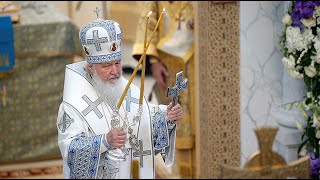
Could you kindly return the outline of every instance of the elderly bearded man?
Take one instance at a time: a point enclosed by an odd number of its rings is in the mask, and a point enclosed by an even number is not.
[[[131,84],[120,108],[118,110],[117,105],[128,81],[121,74],[121,42],[122,32],[119,24],[112,20],[104,20],[99,18],[94,21],[89,23],[80,29],[79,37],[86,53],[86,61],[66,65],[63,100],[59,108],[57,120],[58,136],[58,142],[63,160],[63,170],[65,178],[106,178],[125,179],[132,178],[132,165],[136,162],[138,170],[139,178],[155,178],[154,167],[154,156],[160,152],[166,165],[172,165],[174,158],[174,153],[176,130],[176,124],[171,122],[182,119],[182,107],[178,104],[172,108],[172,102],[168,106],[149,104],[144,97],[141,118],[136,118],[141,109],[139,106],[139,88]],[[115,150],[121,151],[126,157],[120,161],[112,157],[112,152]]]

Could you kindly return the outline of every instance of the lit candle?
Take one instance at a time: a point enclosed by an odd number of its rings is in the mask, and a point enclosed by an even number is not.
[[[148,43],[147,48],[148,48],[150,44],[152,39],[153,39],[153,37],[155,34],[158,27],[160,23],[160,21],[164,12],[165,12],[165,8],[164,7],[162,12],[163,13],[161,13],[157,23],[153,31],[150,39]],[[145,52],[146,54],[146,51]]]
[[[165,12],[165,8],[163,8],[163,10],[153,31],[150,39],[141,57],[140,58],[140,59],[133,72],[125,88],[124,92],[123,92],[119,102],[118,101],[117,108],[119,109],[128,90],[131,83],[132,83],[133,79],[135,76],[138,70],[138,69],[146,55],[146,52],[153,38],[158,27],[163,14]],[[150,11],[148,14],[149,15]]]
[[[142,105],[143,103],[144,86],[144,81],[145,77],[146,55],[145,55],[143,59],[142,72],[141,76],[140,91],[139,105]],[[150,11],[147,16],[146,22],[145,33],[144,45],[144,49],[146,49],[147,33],[148,29],[148,21],[150,17],[150,16],[152,13],[152,11]],[[144,50],[146,51],[148,50]]]

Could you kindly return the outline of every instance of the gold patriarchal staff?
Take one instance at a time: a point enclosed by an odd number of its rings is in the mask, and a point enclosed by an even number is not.
[[[137,113],[133,118],[133,124],[138,123],[140,120],[142,115],[143,109],[142,105],[143,103],[144,85],[145,74],[146,62],[146,52],[144,56],[143,55],[142,66],[141,80],[140,87],[140,92],[139,103],[139,107]],[[144,50],[147,51],[146,46],[147,39],[148,23],[149,18],[152,13],[152,11],[150,11],[147,16],[146,21],[145,33],[144,44]]]
[[[121,106],[124,98],[128,90],[128,89],[132,82],[137,72],[139,67],[144,59],[145,59],[147,50],[153,38],[160,23],[160,21],[164,12],[165,12],[165,8],[164,8],[161,14],[153,31],[150,39],[147,44],[141,57],[140,57],[139,61],[134,70],[126,86],[124,91],[121,96],[120,100],[117,105],[117,107],[119,110]],[[149,15],[150,17],[152,11],[151,10],[148,14],[147,19],[149,19]],[[139,104],[142,100],[142,98],[140,97],[140,99]],[[145,36],[145,43],[146,41],[146,34]],[[144,90],[142,89],[139,90],[142,91]],[[141,96],[141,92],[140,91],[140,96]],[[144,32],[147,33],[147,31]],[[148,22],[147,20],[146,22]]]
[[[141,82],[140,85],[140,92],[139,105],[141,106],[143,102],[142,99],[143,99],[144,85],[145,72],[146,60],[146,55],[144,55],[142,66]],[[147,51],[146,48],[147,35],[148,27],[148,21],[150,17],[150,16],[152,13],[152,11],[150,11],[147,16],[146,21],[145,37],[144,42],[144,46],[145,52]]]

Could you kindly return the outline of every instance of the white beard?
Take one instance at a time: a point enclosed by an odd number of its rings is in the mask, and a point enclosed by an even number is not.
[[[93,83],[94,88],[98,91],[103,99],[103,100],[107,102],[111,108],[115,111],[116,109],[117,104],[125,88],[124,84],[122,80],[122,72],[120,72],[120,76],[118,80],[114,81],[114,83],[109,83],[102,80],[101,79],[97,74],[95,68],[94,68],[92,77]]]

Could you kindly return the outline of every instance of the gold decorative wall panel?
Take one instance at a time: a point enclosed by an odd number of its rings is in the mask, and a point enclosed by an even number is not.
[[[236,166],[240,166],[240,66],[240,40],[239,31],[240,19],[239,15],[240,3],[236,2],[216,3],[208,1],[201,1],[196,3],[197,22],[196,32],[197,40],[196,44],[197,48],[196,53],[198,66],[199,114],[199,119],[197,123],[197,132],[196,136],[197,152],[197,162],[197,178],[220,178],[220,165],[225,164]]]

